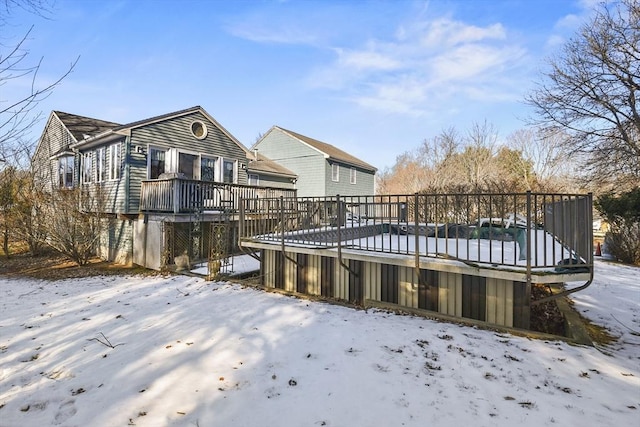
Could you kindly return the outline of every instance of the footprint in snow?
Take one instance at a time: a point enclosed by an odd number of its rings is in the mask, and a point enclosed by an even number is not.
[[[74,404],[75,400],[72,399],[64,402],[61,404],[54,418],[53,425],[58,425],[63,423],[76,414],[77,410]]]

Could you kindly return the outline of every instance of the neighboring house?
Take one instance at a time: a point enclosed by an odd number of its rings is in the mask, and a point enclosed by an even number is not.
[[[253,153],[248,150],[200,106],[195,107],[123,125],[111,122],[55,111],[51,113],[34,154],[33,169],[43,188],[51,190],[62,188],[100,189],[104,199],[100,210],[108,220],[100,242],[99,255],[111,261],[130,262],[157,269],[174,263],[176,257],[184,254],[194,259],[206,259],[215,245],[219,254],[227,250],[237,228],[237,211],[240,197],[253,198],[295,195],[295,174],[265,158],[255,163]],[[213,241],[220,231],[216,224],[223,224],[228,241],[223,246]]]
[[[290,170],[275,162],[254,150],[252,153],[247,155],[249,162],[247,167],[248,181],[249,185],[274,187],[277,188],[290,188],[296,184],[298,176]]]
[[[298,196],[373,195],[376,168],[361,160],[331,145],[282,128],[274,125],[253,147],[259,154],[267,157],[290,170],[298,176],[296,186]]]

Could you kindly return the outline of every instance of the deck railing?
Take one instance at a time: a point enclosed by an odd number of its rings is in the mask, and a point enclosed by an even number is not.
[[[225,211],[238,212],[241,198],[248,206],[252,201],[282,197],[290,198],[296,196],[296,190],[267,187],[261,187],[194,180],[180,178],[166,178],[168,179],[148,180],[142,181],[140,204],[140,211],[145,212],[186,213],[197,211]]]
[[[429,194],[303,198],[265,198],[258,200],[244,200],[240,207],[240,241],[257,241],[325,248],[332,247],[424,257],[442,257],[495,268],[513,268],[529,272],[538,271],[590,272],[593,266],[592,194],[549,194],[527,192],[503,194]]]

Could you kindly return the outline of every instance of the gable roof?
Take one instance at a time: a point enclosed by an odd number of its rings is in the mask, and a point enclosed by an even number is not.
[[[362,168],[370,171],[374,173],[377,171],[377,168],[361,160],[330,144],[311,138],[289,130],[276,126],[273,127],[308,145],[320,152],[330,159]]]
[[[84,140],[80,139],[75,146],[85,145],[89,146],[97,143],[104,138],[111,137],[118,134],[122,135],[133,129],[170,119],[194,113],[195,112],[200,112],[215,126],[233,142],[241,148],[244,152],[249,153],[249,150],[232,135],[219,123],[200,106],[195,106],[189,108],[156,116],[122,125],[116,125],[115,127],[105,128],[103,132],[92,135],[88,139]]]
[[[254,152],[246,155],[249,160],[247,167],[250,172],[260,173],[270,175],[284,176],[290,178],[297,178],[297,174],[259,153]]]
[[[76,141],[82,141],[86,137],[92,137],[121,126],[120,124],[103,120],[68,113],[59,111],[53,111],[53,112],[72,135]]]

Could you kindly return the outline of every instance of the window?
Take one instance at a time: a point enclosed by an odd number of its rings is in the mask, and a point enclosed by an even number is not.
[[[202,157],[201,162],[200,179],[204,181],[215,181],[215,166],[217,159]]]
[[[121,164],[121,143],[112,144],[109,148],[109,180],[115,180],[120,178]]]
[[[160,175],[165,172],[165,165],[166,151],[164,150],[154,148],[150,148],[149,161],[149,179],[158,179]]]
[[[73,188],[74,166],[74,156],[65,156],[58,159],[58,163],[59,171],[59,186],[63,188]]]
[[[196,155],[184,153],[179,153],[179,157],[178,172],[184,174],[185,178],[190,179],[195,179],[196,167],[197,160],[198,156]]]
[[[207,135],[207,128],[205,124],[200,121],[196,121],[191,124],[191,131],[194,136],[198,139],[204,139]]]
[[[235,173],[235,162],[230,160],[224,160],[223,163],[223,182],[226,183],[234,183]]]
[[[254,186],[258,186],[259,184],[259,175],[255,174],[249,174],[248,177],[248,185]]]
[[[82,183],[91,183],[93,174],[93,157],[92,152],[87,152],[82,155]]]
[[[356,184],[356,177],[357,177],[356,173],[356,169],[352,167],[350,170],[350,183],[352,184]]]
[[[101,147],[96,150],[96,182],[101,182],[105,181],[106,177],[106,147]]]
[[[332,164],[332,181],[337,182],[339,181],[339,165],[337,164]]]

